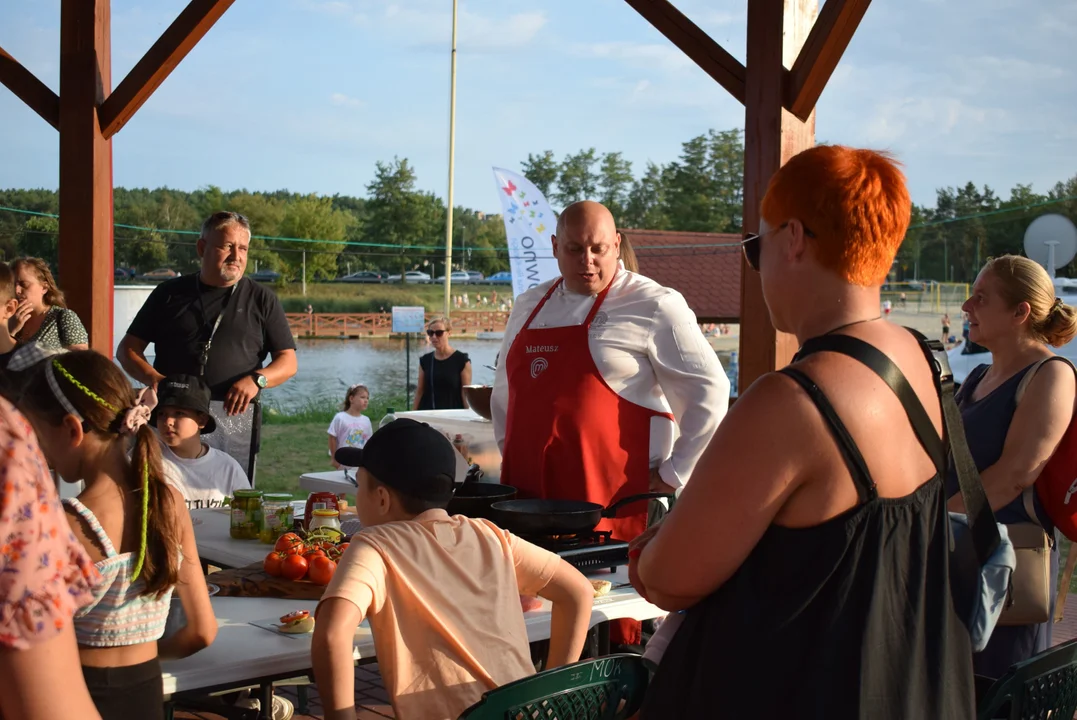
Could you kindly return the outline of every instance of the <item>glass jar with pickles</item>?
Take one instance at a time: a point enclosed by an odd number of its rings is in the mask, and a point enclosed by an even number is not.
[[[273,544],[282,535],[292,530],[293,519],[292,496],[287,493],[264,493],[262,507],[262,522],[259,536],[262,543]]]
[[[259,539],[262,521],[263,494],[260,490],[236,490],[231,501],[231,512],[230,535],[233,539]]]

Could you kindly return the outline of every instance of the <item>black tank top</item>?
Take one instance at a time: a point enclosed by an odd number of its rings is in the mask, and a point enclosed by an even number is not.
[[[737,572],[713,594],[689,610],[661,661],[640,714],[644,720],[683,718],[866,720],[967,720],[975,716],[970,637],[952,606],[949,576],[949,524],[942,479],[937,475],[905,498],[880,498],[861,454],[824,394],[807,376],[794,369],[786,370],[809,394],[833,434],[859,491],[860,505],[809,529],[771,525]]]

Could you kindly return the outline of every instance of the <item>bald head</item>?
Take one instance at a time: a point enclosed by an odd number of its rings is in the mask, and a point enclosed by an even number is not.
[[[552,239],[553,249],[566,287],[576,293],[593,295],[603,290],[612,280],[617,269],[620,245],[620,240],[612,214],[604,205],[592,201],[582,201],[568,205],[557,220],[556,233]]]

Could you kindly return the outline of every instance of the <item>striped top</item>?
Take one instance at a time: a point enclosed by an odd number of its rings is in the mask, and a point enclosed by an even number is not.
[[[112,647],[134,645],[159,640],[163,635],[169,611],[172,588],[159,598],[140,594],[145,588],[145,582],[141,579],[132,583],[131,578],[137,558],[137,553],[118,554],[93,512],[76,499],[63,499],[64,503],[73,509],[90,527],[107,556],[95,565],[102,577],[101,581],[92,588],[93,600],[76,613],[74,622],[78,645],[90,647]]]

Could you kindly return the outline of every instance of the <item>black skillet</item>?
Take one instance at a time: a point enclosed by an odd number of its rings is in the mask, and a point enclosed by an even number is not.
[[[505,485],[492,483],[466,482],[457,488],[447,507],[447,512],[451,515],[463,515],[468,517],[492,519],[491,507],[492,503],[512,500],[516,494],[516,488]]]
[[[587,501],[539,499],[518,499],[496,502],[491,505],[492,520],[502,528],[514,533],[524,535],[565,535],[589,532],[595,528],[603,518],[613,518],[621,507],[637,501],[673,497],[664,493],[645,493],[625,497],[607,507]]]

